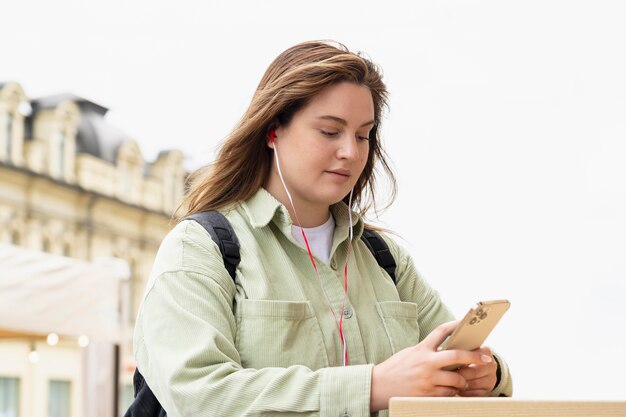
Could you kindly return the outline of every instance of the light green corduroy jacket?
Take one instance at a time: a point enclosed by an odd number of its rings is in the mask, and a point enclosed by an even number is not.
[[[170,417],[290,415],[349,416],[369,416],[371,369],[395,353],[420,341],[437,326],[454,318],[435,292],[417,272],[409,255],[392,240],[386,237],[397,264],[396,286],[359,238],[365,224],[354,214],[354,237],[348,263],[349,287],[343,323],[350,366],[342,367],[342,346],[337,326],[322,290],[322,285],[337,316],[344,296],[343,272],[349,235],[348,208],[343,202],[330,207],[336,226],[329,264],[316,259],[320,275],[315,274],[306,250],[297,243],[290,232],[292,224],[287,209],[262,187],[252,198],[225,214],[239,238],[241,259],[234,282],[224,267],[219,249],[202,226],[193,221],[182,221],[166,236],[158,252],[136,323],[134,349],[138,368]],[[506,363],[501,358],[502,381],[492,394],[511,394],[511,381]]]

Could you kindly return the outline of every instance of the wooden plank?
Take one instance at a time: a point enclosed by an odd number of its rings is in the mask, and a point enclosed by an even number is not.
[[[460,398],[392,398],[390,402],[389,417],[527,417],[626,417],[626,401],[557,401],[535,400],[523,400],[507,398]]]

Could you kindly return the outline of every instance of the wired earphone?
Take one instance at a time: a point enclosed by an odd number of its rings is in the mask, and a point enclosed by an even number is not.
[[[348,212],[349,214],[349,239],[346,257],[346,261],[344,267],[344,296],[342,300],[340,313],[338,320],[322,282],[314,257],[309,244],[304,228],[299,227],[312,265],[314,269],[326,300],[327,305],[337,325],[342,344],[343,353],[342,358],[344,367],[348,365],[348,359],[347,346],[343,329],[343,320],[345,308],[345,303],[348,291],[348,260],[351,250],[353,235],[352,210],[351,209],[353,190],[350,191]],[[288,189],[283,177],[280,165],[276,139],[276,133],[274,128],[269,131],[270,142],[274,147],[274,155],[278,174],[289,201],[295,217],[296,222],[300,225],[297,213],[291,194]]]

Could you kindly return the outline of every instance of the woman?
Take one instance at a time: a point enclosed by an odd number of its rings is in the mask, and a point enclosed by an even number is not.
[[[218,248],[200,224],[181,220],[164,240],[159,251],[136,324],[135,353],[138,367],[169,416],[300,414],[304,415],[359,416],[386,409],[391,396],[479,396],[511,394],[511,382],[506,364],[500,359],[496,361],[487,347],[474,351],[438,351],[438,347],[456,325],[450,312],[416,270],[409,255],[392,240],[385,236],[397,265],[395,285],[359,238],[366,226],[361,216],[373,205],[375,164],[380,164],[394,181],[380,146],[380,122],[387,95],[379,70],[368,60],[344,47],[309,41],[286,50],[269,66],[256,91],[248,110],[223,145],[214,164],[194,176],[181,218],[205,210],[218,210],[227,216],[239,240],[241,257],[235,281],[227,274]],[[453,364],[470,365],[457,371],[441,370]]]

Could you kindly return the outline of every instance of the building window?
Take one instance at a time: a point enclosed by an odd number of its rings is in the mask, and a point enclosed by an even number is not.
[[[51,157],[53,158],[51,162],[51,168],[50,172],[53,177],[58,178],[64,178],[64,162],[65,150],[65,134],[62,132],[57,132],[53,135],[52,142],[53,151]]]
[[[123,386],[122,399],[123,402],[122,407],[123,410],[128,410],[134,399],[134,389],[132,384],[124,384]]]
[[[131,171],[128,165],[124,164],[121,168],[121,189],[123,197],[129,197],[132,195],[133,187],[133,179]]]
[[[49,383],[49,391],[48,414],[49,417],[70,417],[70,403],[71,385],[70,381],[63,381],[51,380]]]
[[[46,237],[44,237],[42,241],[42,251],[46,252],[50,252],[51,250],[50,240]]]
[[[7,112],[5,113],[0,113],[0,143],[3,149],[2,150],[4,155],[3,160],[11,162],[11,154],[13,147],[13,115]]]
[[[18,246],[19,246],[21,242],[20,235],[18,231],[15,230],[11,232],[11,244]],[[2,416],[1,413],[0,416]]]
[[[0,377],[0,417],[18,417],[19,413],[18,407],[19,403],[19,379],[17,378]]]
[[[136,310],[137,302],[135,299],[138,291],[137,289],[139,285],[139,278],[137,272],[137,263],[135,259],[132,259],[128,262],[130,271],[130,279],[128,282],[129,291],[127,303],[128,319],[131,320],[136,314]]]
[[[6,153],[5,153],[7,161],[11,161],[11,154],[13,147],[13,115],[9,113],[5,113],[4,118],[4,122],[6,138],[5,149]]]

